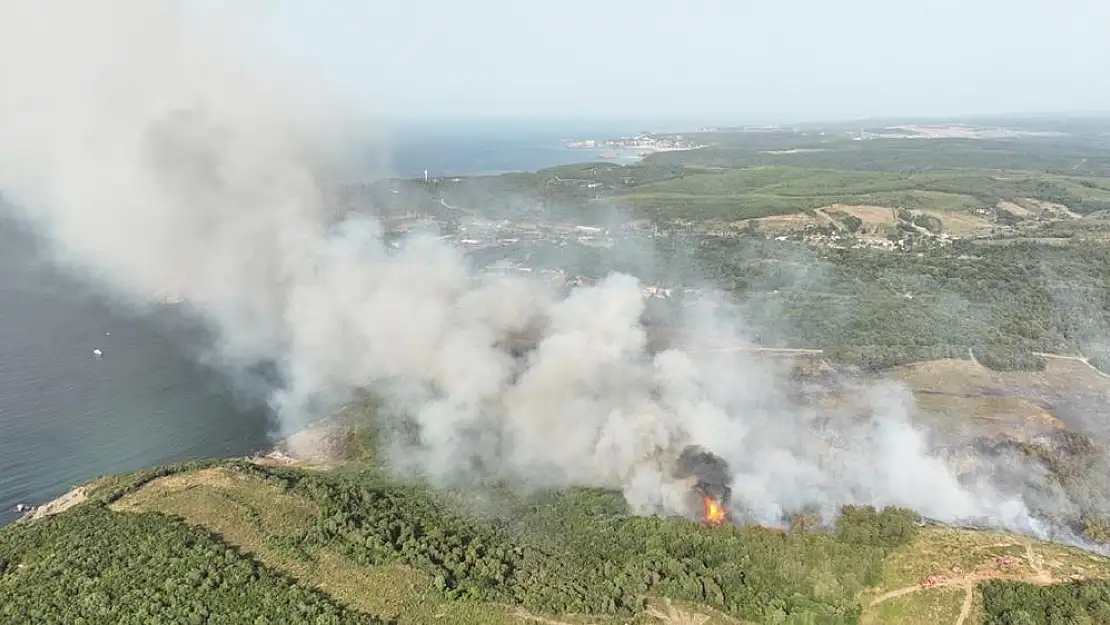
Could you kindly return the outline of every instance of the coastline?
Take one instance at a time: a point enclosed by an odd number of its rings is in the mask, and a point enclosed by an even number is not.
[[[33,506],[12,523],[15,524],[38,520],[64,511],[83,502],[87,499],[89,487],[101,478],[97,478],[89,482],[75,487],[58,497],[38,506]]]
[[[272,466],[296,466],[310,468],[325,468],[334,464],[341,454],[344,436],[349,421],[348,406],[343,406],[334,414],[320,419],[246,456],[229,455],[225,458],[240,458],[250,462]],[[36,520],[62,512],[86,500],[90,487],[105,476],[99,475],[72,487],[63,494],[35,505],[33,498],[17,504],[23,508],[15,510],[16,517],[1,526]],[[622,164],[638,163],[647,156],[657,152],[699,149],[706,146],[674,147],[619,147],[616,151],[622,155],[613,160],[599,155],[604,149],[570,146],[564,141],[549,144],[546,149],[557,147],[558,151],[575,155],[574,163],[585,163],[603,161],[616,161]],[[156,297],[155,305],[173,310],[185,304],[183,297],[176,289],[170,288]],[[451,174],[459,176],[489,176],[510,173],[537,171],[526,167],[518,167],[510,169],[476,170]],[[538,169],[559,165],[548,164]]]
[[[237,458],[263,466],[285,466],[318,469],[329,469],[339,459],[344,436],[350,419],[345,410],[341,409],[334,415],[322,418],[254,453],[246,456],[228,456],[228,460]],[[42,519],[65,511],[87,500],[89,492],[104,476],[100,476],[73,487],[61,495],[38,505],[32,505],[20,511],[20,515],[11,524],[25,523]]]

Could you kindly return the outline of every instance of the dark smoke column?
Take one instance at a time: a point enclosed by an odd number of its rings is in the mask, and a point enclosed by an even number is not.
[[[683,479],[694,479],[693,491],[697,498],[697,507],[704,523],[715,525],[722,523],[727,519],[727,509],[731,502],[731,475],[726,460],[697,445],[690,445],[683,450],[676,462],[676,477]]]

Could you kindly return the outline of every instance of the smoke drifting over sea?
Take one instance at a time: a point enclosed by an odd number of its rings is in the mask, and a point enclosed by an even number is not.
[[[1029,532],[1040,532],[1021,499],[993,486],[992,480],[960,481],[930,450],[929,434],[911,425],[912,402],[904,389],[889,384],[860,389],[867,402],[862,415],[823,414],[789,400],[784,372],[745,352],[701,354],[674,349],[652,354],[641,319],[644,308],[641,286],[631,275],[612,275],[565,297],[537,281],[478,275],[460,251],[434,238],[411,237],[397,250],[383,243],[381,226],[370,218],[340,216],[330,200],[336,164],[365,137],[350,133],[351,112],[295,68],[268,65],[235,43],[233,21],[205,30],[176,3],[141,0],[4,2],[0,17],[0,188],[22,218],[42,228],[67,266],[106,283],[135,306],[151,304],[172,290],[218,329],[216,352],[231,371],[266,361],[278,362],[283,382],[270,399],[285,434],[349,400],[355,391],[373,384],[387,401],[388,412],[415,423],[416,436],[387,438],[387,455],[399,470],[416,471],[434,483],[451,484],[477,473],[505,476],[533,486],[591,486],[619,488],[637,512],[683,513],[689,490],[673,476],[673,464],[686,445],[699,445],[728,461],[735,519],[779,524],[786,513],[812,509],[831,514],[842,504],[904,505],[941,520],[979,519]],[[707,301],[685,310],[683,330],[690,344],[737,342],[746,336],[745,323],[725,301]],[[521,358],[506,347],[514,336],[537,332],[536,348]]]

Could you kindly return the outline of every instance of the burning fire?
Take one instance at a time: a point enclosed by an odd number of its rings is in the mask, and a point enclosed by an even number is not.
[[[724,506],[718,501],[702,491],[701,493],[704,507],[703,524],[710,526],[717,526],[722,524],[726,521],[727,512]]]
[[[685,481],[692,490],[690,501],[691,508],[696,507],[695,498],[700,498],[703,506],[702,523],[707,526],[720,526],[729,521],[729,514],[725,504],[731,500],[731,475],[727,464],[724,459],[697,445],[687,445],[676,461],[675,477]]]

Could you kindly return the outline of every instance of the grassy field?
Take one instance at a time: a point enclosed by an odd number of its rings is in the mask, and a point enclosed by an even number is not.
[[[952,169],[1034,170],[1077,176],[1110,177],[1110,157],[1106,157],[1104,136],[1097,133],[1050,138],[909,140],[892,138],[858,141],[854,140],[856,128],[822,135],[825,129],[802,129],[771,132],[725,132],[690,135],[692,139],[711,144],[709,148],[687,152],[657,153],[646,159],[654,166],[681,164],[708,167],[742,168],[772,165],[851,170],[904,172]]]
[[[834,204],[873,205],[946,213],[955,213],[994,209],[1000,201],[1024,201],[1028,198],[1066,204],[1083,213],[1110,206],[1110,180],[1027,171],[946,170],[923,172],[887,171],[860,171],[769,165],[750,168],[704,170],[676,178],[640,185],[624,190],[618,197],[621,202],[655,218],[722,219],[731,221],[802,212]]]
[[[920,623],[981,623],[984,618],[979,583],[989,580],[1019,581],[1037,585],[1058,584],[1076,580],[1100,580],[1110,578],[1110,561],[1078,550],[1038,542],[1028,538],[993,532],[976,532],[940,527],[924,529],[913,542],[892,555],[884,563],[883,582],[862,595],[861,600],[868,608],[863,617],[863,623],[915,624]],[[935,585],[924,586],[924,580],[931,580]]]
[[[365,198],[374,198],[378,209],[424,212],[440,216],[481,215],[498,218],[567,219],[592,224],[646,218],[662,224],[746,221],[785,215],[808,215],[808,225],[823,225],[814,211],[834,205],[877,206],[917,211],[942,221],[944,231],[956,236],[987,235],[991,226],[1044,217],[1065,221],[1110,209],[1110,161],[1101,135],[1000,139],[882,139],[857,141],[853,130],[828,128],[751,132],[726,131],[693,134],[690,138],[710,146],[700,150],[654,153],[631,165],[600,162],[560,166],[533,172],[441,179],[426,185],[423,181],[382,181],[361,192]]]

